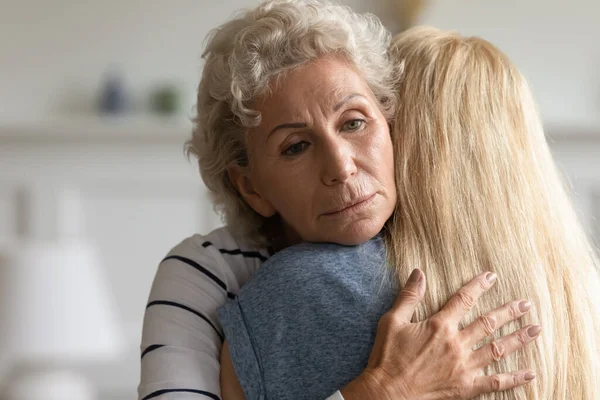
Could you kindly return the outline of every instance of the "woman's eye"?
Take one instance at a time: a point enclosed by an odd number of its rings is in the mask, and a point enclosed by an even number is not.
[[[343,125],[343,130],[348,131],[356,131],[362,128],[365,122],[364,120],[360,119],[355,119],[347,122]]]
[[[282,154],[284,155],[291,156],[300,154],[311,144],[305,141],[301,141],[293,144],[289,146],[284,150]]]

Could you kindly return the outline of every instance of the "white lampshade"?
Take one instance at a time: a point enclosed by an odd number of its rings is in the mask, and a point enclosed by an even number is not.
[[[0,249],[0,355],[3,363],[8,362],[9,374],[3,378],[2,398],[8,400],[94,400],[96,392],[92,384],[78,369],[78,365],[112,360],[119,355],[122,348],[112,294],[108,288],[95,248],[86,238],[84,230],[84,213],[81,195],[76,189],[60,187],[38,187],[28,191],[22,200],[18,240]]]
[[[77,238],[65,238],[60,240],[50,241],[27,240],[0,253],[0,351],[16,361],[27,362],[59,362],[100,361],[116,356],[120,350],[120,337],[111,294],[108,290],[93,247]]]
[[[21,238],[14,243],[0,250],[0,354],[8,355],[17,364],[49,364],[60,365],[72,362],[93,362],[112,358],[119,353],[121,345],[119,332],[112,294],[109,290],[94,247],[86,239],[82,198],[79,191],[73,188],[40,186],[32,190],[23,200]]]

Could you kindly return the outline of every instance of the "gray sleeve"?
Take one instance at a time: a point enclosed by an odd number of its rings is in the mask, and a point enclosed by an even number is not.
[[[217,314],[223,328],[236,374],[241,385],[248,400],[260,400],[265,398],[264,383],[259,359],[258,348],[252,340],[250,329],[244,317],[244,313],[238,298],[227,300],[227,303],[218,309]]]

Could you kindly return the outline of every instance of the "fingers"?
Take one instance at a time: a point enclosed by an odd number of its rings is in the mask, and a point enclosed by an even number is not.
[[[449,319],[453,323],[457,325],[464,316],[469,312],[481,295],[491,287],[497,278],[496,273],[488,272],[479,275],[472,280],[460,289],[457,292],[442,309],[439,313],[441,317]]]
[[[529,325],[513,333],[498,340],[488,344],[473,352],[473,358],[475,366],[479,368],[483,368],[488,365],[503,358],[528,344],[539,337],[542,328],[538,325]]]
[[[501,391],[511,389],[525,384],[530,382],[535,378],[535,374],[529,370],[524,370],[512,373],[507,373],[489,376],[482,376],[475,378],[473,390],[474,389],[473,397],[482,394]]]
[[[425,277],[422,271],[415,269],[411,274],[405,285],[400,292],[395,302],[390,311],[396,315],[402,321],[409,323],[414,313],[416,307],[423,297],[425,290]]]
[[[497,329],[509,322],[517,319],[526,314],[531,309],[531,302],[523,300],[517,300],[506,304],[480,317],[470,325],[463,329],[462,334],[468,344],[472,347],[485,338],[493,333]]]

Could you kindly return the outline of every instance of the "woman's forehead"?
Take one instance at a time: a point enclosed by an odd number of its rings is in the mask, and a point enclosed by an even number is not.
[[[288,72],[274,82],[269,93],[256,103],[256,109],[262,113],[277,115],[283,113],[290,114],[303,113],[308,109],[316,105],[336,111],[336,106],[345,99],[358,97],[360,96],[372,101],[374,97],[369,87],[365,81],[348,62],[335,58],[328,58],[312,62]]]
[[[284,101],[293,97],[320,97],[330,101],[334,101],[349,94],[348,91],[370,91],[366,82],[350,63],[340,57],[324,57],[286,72],[271,82],[269,93],[262,99],[261,103],[269,100]]]

